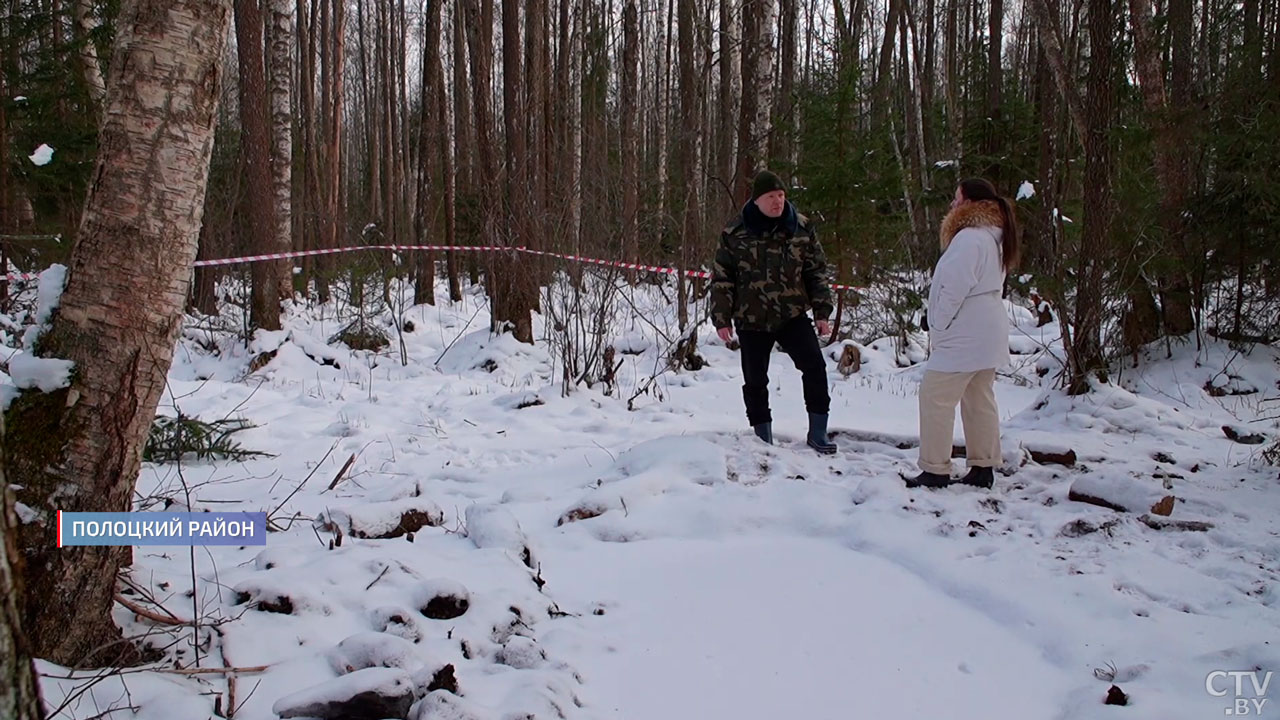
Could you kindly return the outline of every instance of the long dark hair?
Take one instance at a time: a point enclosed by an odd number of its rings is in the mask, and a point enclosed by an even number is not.
[[[1002,248],[1002,265],[1006,272],[1018,264],[1020,257],[1020,244],[1016,216],[1010,201],[999,194],[993,185],[988,180],[981,178],[970,178],[960,181],[959,187],[964,198],[971,201],[992,200],[999,205],[1003,219]]]

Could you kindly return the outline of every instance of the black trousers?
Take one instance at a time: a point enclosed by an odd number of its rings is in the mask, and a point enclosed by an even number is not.
[[[809,316],[801,316],[786,323],[776,331],[739,330],[740,354],[744,378],[743,395],[748,420],[752,426],[771,421],[768,392],[768,370],[771,352],[776,342],[789,355],[796,368],[801,371],[805,404],[808,412],[827,415],[830,404],[825,361],[822,356],[813,324]]]

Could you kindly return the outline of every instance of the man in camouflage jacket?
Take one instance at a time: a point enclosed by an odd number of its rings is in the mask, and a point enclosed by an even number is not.
[[[786,200],[786,190],[778,176],[765,170],[754,179],[751,199],[723,233],[715,258],[711,292],[711,318],[720,338],[728,344],[736,327],[740,340],[740,354],[744,378],[743,395],[748,420],[761,440],[772,444],[772,425],[768,394],[768,368],[773,345],[779,344],[802,373],[804,398],[809,417],[808,445],[824,455],[837,451],[826,435],[830,401],[826,375],[827,369],[808,310],[812,309],[819,334],[829,334],[833,309],[826,258],[810,221]]]

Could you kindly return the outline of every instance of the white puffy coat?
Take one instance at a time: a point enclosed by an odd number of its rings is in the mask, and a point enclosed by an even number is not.
[[[1009,319],[1001,296],[1005,275],[1001,258],[1002,219],[998,205],[992,200],[965,204],[949,213],[943,225],[943,236],[953,235],[934,270],[928,301],[930,353],[926,369],[941,372],[968,372],[1003,367],[1009,363]]]

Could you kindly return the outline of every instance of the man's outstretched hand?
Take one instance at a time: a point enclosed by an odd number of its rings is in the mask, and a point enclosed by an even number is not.
[[[727,344],[729,343],[733,335],[733,330],[731,326],[727,326],[722,328],[717,329],[717,334],[721,341]]]
[[[828,320],[817,320],[816,323],[817,334],[820,336],[829,336],[831,332],[831,322]]]

